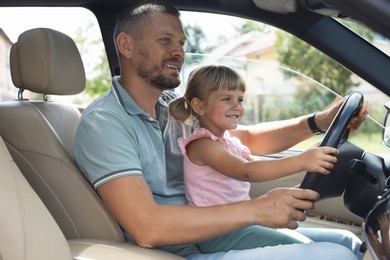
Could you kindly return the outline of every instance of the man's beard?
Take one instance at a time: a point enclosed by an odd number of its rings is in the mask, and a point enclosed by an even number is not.
[[[153,76],[154,72],[160,71],[160,67],[156,65],[153,66],[152,69],[147,69],[146,63],[138,69],[138,75],[144,79],[149,81],[153,87],[157,88],[161,90],[166,90],[173,89],[179,86],[181,82],[179,78],[170,78],[160,74],[156,76]],[[149,56],[148,55],[144,53],[140,53],[140,55],[145,59],[143,60],[148,60]],[[164,61],[164,62],[171,61],[178,61],[178,58],[172,58]]]
[[[180,80],[178,79],[171,79],[162,75],[158,75],[158,76],[151,78],[150,81],[152,84],[152,86],[156,87],[162,90],[166,90],[173,89],[179,86],[180,84]]]

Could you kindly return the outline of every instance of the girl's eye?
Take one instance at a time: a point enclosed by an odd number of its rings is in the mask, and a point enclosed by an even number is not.
[[[236,101],[241,104],[244,102],[244,99],[242,98],[240,98]]]
[[[226,98],[222,98],[222,101],[226,102],[230,102],[230,98],[228,97],[224,97]]]

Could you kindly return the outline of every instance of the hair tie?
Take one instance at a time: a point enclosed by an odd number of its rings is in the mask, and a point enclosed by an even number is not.
[[[189,104],[191,104],[190,100],[186,97],[184,96],[182,97],[185,102]]]
[[[186,97],[184,96],[182,97],[185,103],[186,110],[187,109],[191,108],[191,103],[189,99]]]

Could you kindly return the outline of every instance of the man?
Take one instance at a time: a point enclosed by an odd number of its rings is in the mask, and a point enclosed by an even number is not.
[[[252,225],[261,225],[269,227],[295,229],[306,216],[303,211],[314,208],[312,201],[318,199],[318,194],[314,191],[295,188],[274,189],[263,196],[252,200],[234,204],[200,208],[187,206],[185,201],[182,167],[183,159],[177,144],[177,139],[191,130],[168,118],[166,114],[167,102],[176,96],[173,91],[167,91],[180,85],[179,74],[184,58],[184,46],[186,39],[179,16],[179,12],[175,7],[164,4],[143,4],[133,9],[122,12],[118,18],[114,34],[114,38],[120,63],[121,77],[114,77],[111,90],[91,104],[84,112],[74,140],[75,160],[123,229],[126,239],[146,248],[157,247],[191,259],[222,259],[234,259],[269,258],[274,257],[290,259],[315,258],[334,259],[338,257],[343,259],[354,258],[353,254],[347,247],[330,242],[342,243],[337,232],[317,232],[318,238],[328,242],[290,245],[215,253],[207,256],[201,254],[194,243],[219,235],[229,233],[240,236],[240,229]],[[243,127],[231,132],[236,136],[255,154],[271,153],[284,150],[313,135],[306,116],[281,122],[262,124],[250,127]],[[327,110],[319,113],[313,118],[320,129],[324,130],[329,126],[341,103]],[[358,127],[367,114],[367,104],[364,105],[359,114],[350,125],[352,129]],[[348,235],[342,234],[347,241],[345,245],[349,247],[357,247],[359,243]]]

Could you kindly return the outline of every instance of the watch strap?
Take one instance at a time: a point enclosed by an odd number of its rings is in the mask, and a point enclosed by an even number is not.
[[[318,135],[324,133],[325,133],[325,132],[318,128],[318,127],[315,121],[315,117],[316,113],[312,113],[314,114],[309,115],[307,119],[308,123],[310,129],[313,134]]]

